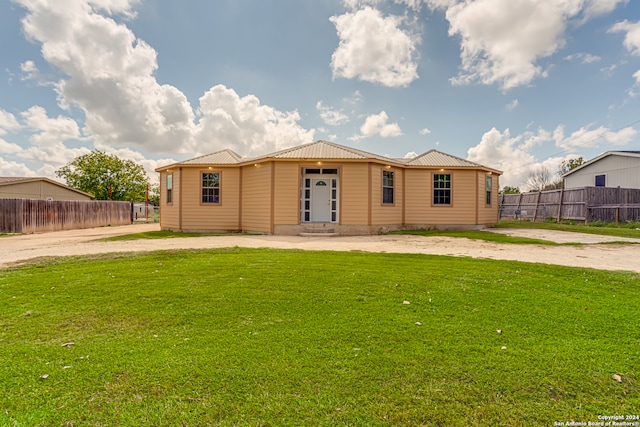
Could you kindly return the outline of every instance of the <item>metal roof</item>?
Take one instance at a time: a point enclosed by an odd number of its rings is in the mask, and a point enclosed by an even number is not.
[[[25,183],[37,181],[42,181],[47,182],[52,184],[86,196],[93,198],[93,195],[61,183],[45,177],[0,177],[0,186],[4,186],[19,183]]]
[[[304,144],[261,156],[250,158],[243,158],[230,150],[224,150],[156,169],[156,171],[182,165],[224,165],[245,164],[266,161],[273,159],[322,160],[353,160],[374,161],[401,166],[436,167],[440,168],[445,167],[482,168],[493,172],[500,173],[499,171],[444,153],[435,150],[431,150],[416,157],[406,159],[390,158],[353,148],[326,141],[321,140],[315,142]]]
[[[444,153],[435,150],[431,150],[412,159],[407,159],[407,165],[420,166],[449,167],[482,167],[481,165]]]
[[[268,158],[285,159],[340,159],[363,160],[373,159],[387,162],[396,160],[382,156],[356,149],[325,141],[320,140],[315,142],[294,147],[264,156]]]
[[[224,150],[194,158],[180,163],[186,165],[190,164],[194,165],[205,164],[236,164],[242,161],[241,157],[230,149],[226,149]]]

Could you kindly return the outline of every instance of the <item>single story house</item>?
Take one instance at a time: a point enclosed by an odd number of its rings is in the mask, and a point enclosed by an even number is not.
[[[0,177],[0,199],[27,199],[50,200],[90,200],[94,197],[92,195],[44,177]]]
[[[633,188],[640,189],[640,151],[608,151],[563,175],[565,189],[588,187],[610,187]]]
[[[155,169],[160,173],[160,223],[163,230],[188,231],[228,231],[291,235],[307,232],[326,232],[345,235],[372,234],[401,229],[442,228],[477,229],[496,224],[498,220],[498,182],[500,171],[433,150],[411,159],[393,159],[325,141],[318,141],[253,158],[243,158],[228,149]]]

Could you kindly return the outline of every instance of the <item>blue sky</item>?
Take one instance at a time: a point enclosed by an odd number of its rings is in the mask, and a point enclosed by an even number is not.
[[[321,139],[392,157],[405,157],[435,149],[505,171],[500,184],[526,188],[527,177],[542,166],[554,173],[563,160],[580,156],[588,160],[607,150],[640,150],[640,2],[624,0],[228,0],[179,2],[170,0],[14,0],[0,2],[0,176],[49,176],[75,157],[97,148],[140,162],[154,179],[154,167],[231,147],[242,156],[254,156]]]

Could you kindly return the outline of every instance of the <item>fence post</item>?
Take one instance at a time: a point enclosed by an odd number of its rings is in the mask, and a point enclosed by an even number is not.
[[[536,222],[537,215],[538,211],[539,203],[541,196],[541,191],[539,191],[538,194],[536,201],[536,204],[534,212],[533,222]]]
[[[564,189],[563,187],[560,191],[560,198],[559,202],[557,218],[557,222],[559,222],[561,221],[561,217],[563,204],[563,197]]]
[[[520,219],[522,219],[521,210],[521,203],[523,194],[521,192],[519,195],[517,208],[516,209],[516,220],[520,212]]]

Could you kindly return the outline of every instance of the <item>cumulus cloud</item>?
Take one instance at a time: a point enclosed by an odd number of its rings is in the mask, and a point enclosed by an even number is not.
[[[19,129],[20,125],[18,121],[14,115],[4,110],[0,109],[0,135],[5,135],[9,131],[15,131]]]
[[[8,161],[0,157],[0,171],[2,171],[2,176],[14,177],[37,176],[35,172],[30,169],[29,167],[22,163],[18,163],[14,161]]]
[[[522,146],[523,140],[523,135],[512,137],[508,128],[503,133],[493,128],[483,135],[479,144],[469,149],[467,159],[474,162],[498,169],[504,172],[500,179],[501,186],[519,186],[525,181],[536,164],[536,158]]]
[[[221,85],[217,85],[205,93],[200,99],[200,108],[199,112],[202,116],[196,130],[196,138],[198,142],[196,152],[209,152],[220,147],[227,147],[235,150],[240,154],[258,154],[282,149],[312,141],[316,130],[305,130],[296,123],[301,119],[298,112],[281,112],[272,107],[261,104],[258,98],[252,95],[241,97],[233,90]]]
[[[539,60],[549,57],[561,49],[565,44],[565,32],[571,19],[579,19],[584,22],[596,16],[610,12],[626,0],[483,0],[467,1],[445,0],[425,0],[430,8],[444,10],[450,25],[449,36],[459,37],[461,46],[461,60],[460,73],[450,81],[454,84],[462,85],[477,82],[488,85],[497,84],[504,90],[530,84],[534,79],[547,76],[549,70],[538,64]],[[593,62],[598,57],[585,55],[584,60]]]
[[[594,147],[604,142],[614,145],[620,146],[625,145],[632,141],[638,133],[632,126],[624,128],[617,131],[613,131],[603,126],[590,130],[590,126],[582,127],[565,138],[563,125],[557,127],[554,133],[554,138],[557,146],[567,150],[571,150],[577,148],[583,148]]]
[[[633,55],[640,56],[640,21],[633,23],[626,20],[617,23],[608,30],[613,33],[620,32],[625,33],[624,44],[625,48]],[[637,84],[640,84],[640,69],[633,74]]]
[[[368,82],[390,87],[405,87],[418,78],[417,67],[417,49],[420,39],[409,31],[401,28],[405,21],[404,17],[392,16],[383,16],[379,10],[368,6],[359,10],[330,18],[331,22],[335,25],[340,42],[338,47],[332,55],[331,66],[334,77],[355,78]]]
[[[0,154],[14,154],[18,153],[22,151],[22,147],[16,144],[8,142],[1,138],[0,139]]]
[[[376,135],[378,135],[384,138],[393,137],[402,135],[402,131],[397,123],[388,123],[389,117],[385,111],[381,111],[380,113],[371,115],[366,118],[364,124],[360,127],[361,134],[350,138],[352,140],[358,140],[370,137]]]
[[[79,123],[69,117],[48,117],[43,107],[35,106],[20,114],[20,125],[15,116],[0,109],[0,135],[17,131],[21,125],[28,135],[31,146],[16,150],[16,145],[4,140],[0,150],[20,158],[43,162],[55,169],[76,156],[88,152],[87,148],[69,148],[65,141],[80,140],[102,149],[119,150],[127,158],[136,158],[149,172],[159,161],[145,160],[141,153],[175,153],[195,155],[230,147],[245,155],[252,155],[311,141],[315,131],[304,129],[298,124],[300,117],[297,111],[283,112],[261,103],[253,94],[242,97],[232,90],[223,86],[212,87],[194,108],[184,94],[174,86],[158,83],[155,74],[158,68],[156,51],[127,27],[127,20],[134,18],[137,0],[60,0],[53,3],[29,0],[14,0],[27,11],[22,21],[24,35],[41,46],[42,58],[59,71],[57,81],[50,83],[56,92],[59,106],[64,109],[79,108],[84,114],[83,122]],[[28,60],[20,65],[25,78],[39,78],[40,74],[34,61]],[[123,147],[131,147],[141,151],[128,151]]]
[[[317,101],[316,108],[319,112],[321,117],[325,123],[331,126],[337,126],[349,122],[349,117],[341,110],[336,110],[329,106],[324,105],[323,101]]]
[[[419,131],[420,136],[421,135],[426,135],[431,133],[431,130],[427,128],[424,128]]]
[[[627,128],[617,131],[613,131],[604,127],[591,130],[586,126],[574,132],[570,136],[565,136],[563,125],[559,125],[552,132],[541,128],[534,132],[528,131],[520,135],[512,136],[508,128],[501,132],[494,127],[482,136],[480,143],[469,149],[467,159],[471,161],[495,168],[504,172],[500,179],[501,186],[508,186],[519,187],[523,190],[528,190],[525,184],[529,176],[541,167],[545,168],[554,173],[559,170],[563,160],[575,157],[575,149],[592,147],[602,144],[624,145],[633,140],[637,133],[633,128]],[[562,156],[554,156],[539,161],[531,152],[533,148],[546,143],[552,143],[556,146],[562,148],[566,154]]]

